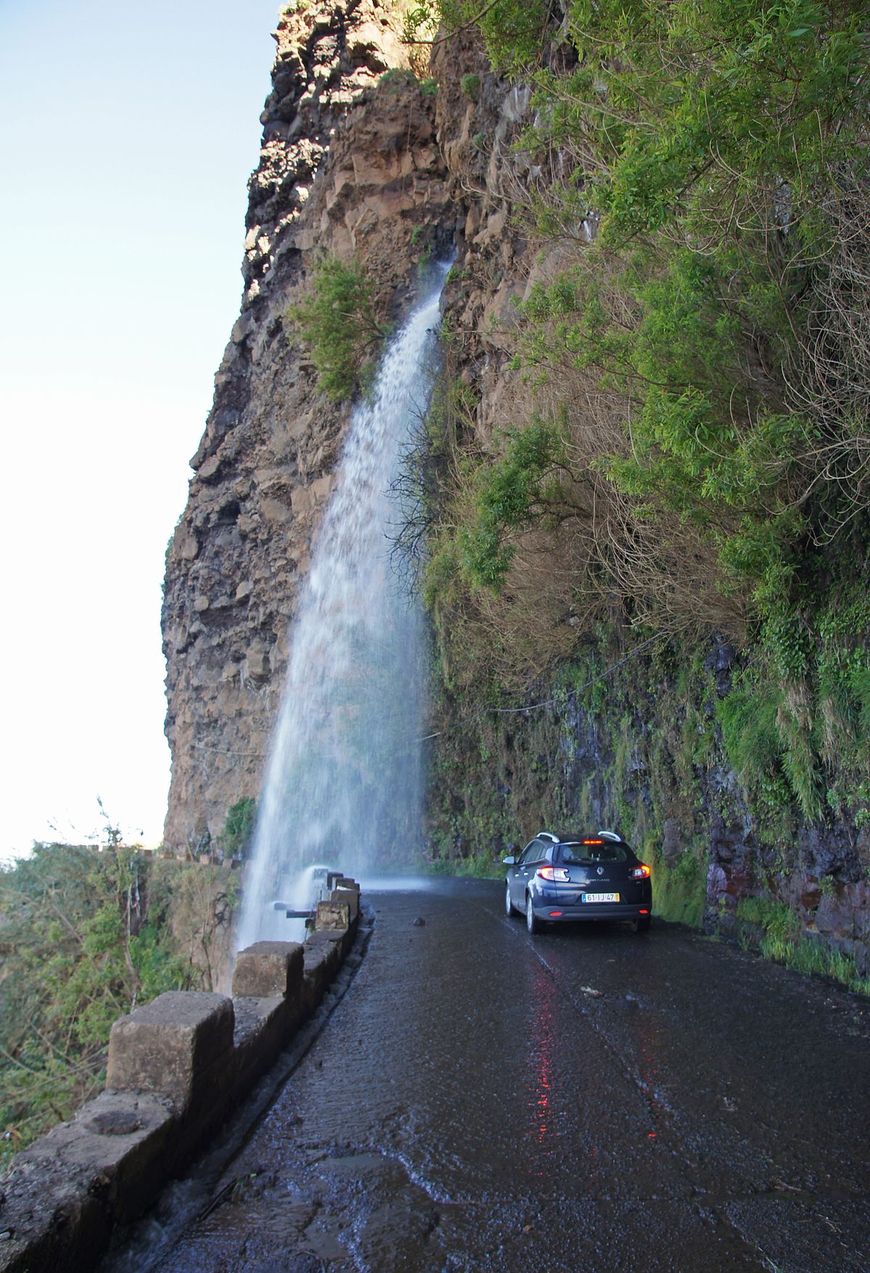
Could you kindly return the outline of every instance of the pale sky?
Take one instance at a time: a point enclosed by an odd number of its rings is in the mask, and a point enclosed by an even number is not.
[[[165,706],[159,616],[165,547],[185,502],[190,466],[211,400],[214,374],[239,309],[247,177],[257,163],[262,105],[268,92],[279,0],[151,0],[135,7],[108,0],[0,0],[0,453],[2,457],[0,661],[3,679],[0,772],[0,860],[28,849],[35,838],[85,839],[100,827],[97,797],[127,836],[160,842],[170,762],[163,732]]]

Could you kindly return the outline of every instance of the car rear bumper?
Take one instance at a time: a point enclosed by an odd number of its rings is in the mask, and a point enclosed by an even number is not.
[[[646,901],[639,903],[582,903],[562,905],[557,901],[533,899],[533,908],[535,916],[542,921],[551,922],[568,922],[606,920],[632,920],[651,915],[651,902]]]

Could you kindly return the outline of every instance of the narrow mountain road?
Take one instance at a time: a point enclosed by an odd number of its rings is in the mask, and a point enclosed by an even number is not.
[[[867,1268],[870,1227],[868,1128],[868,1006],[856,997],[685,931],[661,928],[640,936],[618,927],[559,928],[532,939],[521,922],[503,916],[501,884],[447,880],[409,891],[366,892],[377,921],[362,967],[322,1033],[216,1188],[212,1203],[155,1266],[163,1273],[303,1273],[315,1270],[680,1270],[859,1271]]]

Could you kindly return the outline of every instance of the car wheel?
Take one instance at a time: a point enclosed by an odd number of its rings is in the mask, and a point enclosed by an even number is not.
[[[634,931],[637,933],[645,932],[649,931],[651,923],[651,916],[639,916],[634,923]]]
[[[526,923],[527,929],[530,934],[535,934],[541,932],[541,922],[536,916],[534,912],[532,898],[531,894],[527,894],[526,901]]]
[[[511,917],[515,913],[515,909],[511,900],[510,884],[506,884],[505,893],[505,912],[508,917]]]

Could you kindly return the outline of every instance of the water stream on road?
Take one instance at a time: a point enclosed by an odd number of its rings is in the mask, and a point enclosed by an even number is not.
[[[402,514],[390,489],[427,404],[440,297],[447,266],[439,267],[437,281],[393,338],[383,358],[371,399],[355,408],[338,471],[337,482],[314,548],[311,568],[301,596],[292,633],[286,683],[260,802],[237,942],[239,949],[259,939],[290,940],[300,938],[301,921],[288,921],[285,910],[305,907],[302,871],[318,862],[358,875],[385,861],[413,858],[420,842],[422,785],[421,728],[424,694],[423,626],[419,602],[391,567],[389,530]]]

